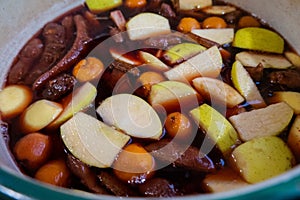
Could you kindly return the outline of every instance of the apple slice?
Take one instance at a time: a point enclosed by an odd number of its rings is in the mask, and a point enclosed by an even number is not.
[[[214,78],[202,77],[198,77],[200,78],[193,79],[192,84],[193,82],[193,85],[196,89],[204,98],[212,103],[216,102],[217,104],[226,105],[226,106],[231,108],[243,102],[244,98],[232,87],[224,82]]]
[[[279,138],[275,136],[268,136],[264,137],[256,138],[250,141],[246,142],[235,148],[232,154],[232,164],[246,181],[250,183],[257,183],[268,179],[283,173],[292,168],[295,163],[294,157],[291,151],[285,142]]]
[[[153,55],[147,52],[141,51],[139,51],[139,55],[142,60],[147,64],[150,65],[153,70],[160,71],[166,71],[170,69],[170,67],[168,66],[159,59]]]
[[[206,48],[201,45],[192,43],[190,43],[184,42],[186,43],[181,43],[174,46],[167,50],[166,51],[163,55],[163,57],[166,61],[168,63],[171,65],[178,64],[206,50]]]
[[[265,102],[260,93],[257,87],[251,77],[247,71],[239,61],[235,61],[232,68],[231,74],[234,87],[242,94],[248,103],[254,107],[255,108],[261,108],[266,106]]]
[[[35,102],[28,107],[22,114],[20,117],[20,126],[23,133],[27,133],[39,131],[48,125],[52,122],[59,116],[63,109],[62,105],[58,103],[51,101],[43,99]]]
[[[53,129],[57,128],[62,124],[69,119],[76,113],[85,109],[92,104],[97,94],[97,89],[90,82],[86,82],[80,87],[75,90],[70,96],[66,97],[67,101],[68,102],[64,102],[65,106],[62,112],[59,117],[46,127],[49,129]]]
[[[284,52],[285,57],[295,66],[298,67],[300,67],[300,56],[294,52],[289,51],[285,51],[287,52]]]
[[[203,182],[204,190],[211,193],[214,192],[214,193],[219,192],[224,192],[244,187],[251,185],[244,180],[243,180],[241,176],[236,172],[230,168],[228,167],[227,167],[217,171],[217,173],[213,173],[209,174],[204,178]]]
[[[243,66],[252,67],[257,67],[260,63],[264,68],[268,68],[285,69],[291,67],[292,65],[284,56],[280,55],[271,54],[267,54],[252,52],[245,51],[237,54],[236,55],[236,60],[240,61],[241,62]]]
[[[85,2],[90,11],[96,14],[98,14],[105,11],[110,10],[119,6],[122,5],[122,0],[85,0]]]
[[[297,115],[291,127],[289,132],[288,137],[287,143],[293,152],[297,161],[299,162],[300,160],[300,115]]]
[[[273,104],[261,109],[253,110],[249,112],[244,112],[237,115],[231,116],[229,119],[230,121],[238,132],[240,137],[244,141],[248,141],[255,138],[266,136],[275,136],[281,133],[289,124],[292,118],[294,113],[292,108],[282,101],[281,103]]]
[[[284,40],[281,36],[274,32],[264,28],[252,27],[246,27],[248,28],[243,28],[238,30],[235,35],[234,40],[232,45],[235,47],[252,50],[264,51],[265,52],[277,53],[282,54],[284,49]]]
[[[194,29],[191,31],[192,33],[201,37],[215,42],[221,45],[227,44],[232,42],[234,37],[234,29],[232,28],[225,28],[221,29]]]
[[[187,10],[200,9],[208,6],[212,6],[212,0],[179,0],[179,6],[181,10]]]
[[[97,167],[102,168],[110,167],[114,161],[116,157],[123,147],[127,144],[130,139],[130,137],[108,126],[102,122],[93,117],[82,112],[79,112],[66,122],[60,127],[61,137],[64,143],[70,152],[77,158],[88,165]]]
[[[274,92],[272,97],[268,98],[268,102],[271,103],[285,102],[293,109],[295,114],[300,114],[300,94],[299,92],[285,91],[277,91],[279,92]]]
[[[191,109],[191,108],[199,105],[199,101],[202,101],[202,98],[195,89],[194,90],[191,86],[181,82],[173,81],[165,81],[152,85],[150,93],[148,99],[149,103],[156,109],[157,109],[162,106],[167,112],[180,111],[180,109]]]
[[[140,40],[159,35],[172,33],[171,32],[171,31],[168,19],[160,15],[153,13],[149,13],[145,12],[136,15],[129,20],[126,24],[127,31],[128,35],[131,40]]]
[[[129,94],[118,94],[110,97],[104,100],[97,109],[97,113],[102,117],[103,121],[107,124],[115,127],[123,131],[129,135],[134,137],[141,138],[159,139],[162,134],[162,124],[158,115],[152,107],[145,101],[139,97]]]
[[[215,78],[219,75],[222,67],[222,57],[219,50],[216,46],[214,46],[180,64],[171,69],[171,70],[164,72],[164,74],[169,80],[185,82],[191,82],[194,78],[202,76]]]
[[[204,12],[208,14],[215,15],[224,15],[228,13],[236,11],[236,7],[228,5],[217,5],[213,6],[210,6],[203,9],[201,10]]]
[[[233,146],[237,144],[238,140],[238,135],[234,128],[226,118],[213,108],[206,104],[204,104],[190,111],[190,113],[195,122],[206,132],[208,136],[220,150],[223,154],[226,157],[230,154],[233,147]]]
[[[21,85],[11,85],[6,87],[1,91],[0,92],[0,110],[1,116],[5,119],[9,119],[15,117],[23,112],[30,103],[31,103],[33,96],[32,90],[29,87]]]

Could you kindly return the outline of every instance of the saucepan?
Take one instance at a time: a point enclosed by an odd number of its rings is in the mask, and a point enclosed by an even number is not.
[[[1,2],[0,23],[0,84],[3,85],[10,66],[17,54],[29,39],[48,22],[54,19],[62,14],[83,3],[83,0],[50,0],[46,1],[30,0],[23,1],[15,0]],[[20,170],[16,165],[9,149],[5,142],[6,138],[1,135],[0,140],[0,199],[61,199],[65,200],[70,199],[119,199],[119,198],[106,195],[95,195],[90,193],[74,190],[70,190],[47,185],[39,182],[22,174]],[[264,20],[273,28],[283,35],[296,51],[300,54],[300,41],[299,37],[300,25],[300,1],[296,0],[271,0],[227,0],[227,1],[252,13]],[[300,166],[297,166],[285,173],[269,180],[243,188],[226,192],[211,194],[206,194],[177,197],[179,199],[246,199],[261,198],[284,199],[298,199],[300,196]]]

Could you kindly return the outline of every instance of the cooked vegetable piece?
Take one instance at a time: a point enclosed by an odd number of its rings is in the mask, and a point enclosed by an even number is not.
[[[177,64],[190,58],[206,50],[206,48],[201,45],[196,44],[192,43],[182,43],[175,45],[168,49],[167,49],[163,55],[163,57],[166,61],[168,63],[171,65]]]
[[[152,85],[150,93],[148,99],[149,103],[155,108],[159,109],[162,106],[167,112],[178,111],[181,109],[185,109],[197,106],[202,100],[202,98],[197,92],[197,91],[187,84],[175,81],[164,81],[159,83]]]
[[[153,85],[166,80],[166,78],[161,74],[157,72],[149,71],[147,71],[142,74],[141,75],[137,80],[137,87],[140,87],[135,91],[137,94],[137,96],[145,97],[146,99],[149,95],[151,90],[152,85]]]
[[[177,139],[180,141],[189,141],[189,139],[191,139],[193,135],[193,128],[192,124],[189,119],[186,115],[179,112],[173,112],[168,115],[165,121],[165,127],[168,134],[170,136],[173,138]]]
[[[249,186],[249,183],[248,183],[244,180],[242,178],[238,173],[234,171],[230,168],[227,167],[220,170],[215,173],[209,174],[204,178],[203,183],[203,187],[206,192],[214,193],[219,192],[224,192],[244,187]]]
[[[212,0],[179,0],[179,8],[183,10],[189,10],[205,8],[205,7],[213,5],[212,4]]]
[[[153,176],[154,174],[155,161],[151,154],[146,151],[140,144],[136,143],[133,143],[128,145],[119,153],[113,165],[114,173],[119,179],[125,182],[130,183],[142,183]]]
[[[145,39],[151,37],[158,36],[158,35],[171,33],[171,31],[168,19],[162,16],[157,14],[144,12],[136,15],[129,20],[126,25],[128,35],[131,40],[140,40]]]
[[[191,30],[196,29],[202,28],[201,27],[201,26],[200,22],[195,19],[196,18],[189,17],[185,17],[181,19],[177,27],[177,30],[181,32],[186,33],[191,32]]]
[[[141,61],[133,57],[127,56],[127,54],[114,47],[113,47],[109,49],[109,51],[112,57],[116,60],[118,60],[122,62],[127,63],[130,65],[135,65],[137,66],[142,64]]]
[[[43,182],[57,186],[63,187],[67,187],[68,186],[70,182],[70,178],[71,174],[64,160],[53,160],[51,161],[50,161],[45,164],[38,169],[34,177],[38,180]]]
[[[139,8],[145,6],[147,4],[147,0],[125,0],[125,4],[124,2],[125,6],[126,6],[130,8]]]
[[[118,94],[110,97],[104,100],[97,109],[97,112],[101,117],[106,124],[113,126],[123,131],[129,135],[134,137],[143,138],[159,139],[162,134],[162,124],[158,115],[152,107],[144,100],[134,95],[128,94]]]
[[[285,102],[286,103],[293,109],[295,114],[300,114],[300,94],[299,92],[285,91],[276,91],[278,92],[274,92],[272,97],[268,98],[268,102],[271,103]]]
[[[266,106],[265,102],[260,93],[257,87],[249,74],[242,64],[238,61],[237,61],[233,64],[231,73],[232,79],[232,81],[234,86],[246,100],[249,104],[256,108],[261,108]]]
[[[168,66],[160,60],[155,56],[147,52],[141,51],[140,50],[139,55],[143,60],[145,63],[146,64],[150,65],[153,70],[162,71],[166,71],[170,69],[170,67]]]
[[[82,85],[82,86],[78,88],[71,94],[68,97],[64,98],[68,101],[64,103],[66,105],[63,110],[59,117],[46,127],[49,129],[53,129],[57,128],[62,124],[69,119],[76,113],[85,109],[92,104],[95,98],[97,93],[97,89],[91,83],[87,82]]]
[[[22,85],[11,85],[4,88],[4,89],[0,91],[0,108],[1,116],[5,119],[9,119],[15,117],[23,112],[26,108],[31,102],[33,98],[33,93],[29,87]]]
[[[299,67],[300,67],[300,57],[299,55],[295,53],[290,51],[286,51],[285,53],[284,51],[284,54],[287,58],[294,66]]]
[[[102,1],[96,0],[85,0],[86,3],[90,11],[97,14],[105,11],[110,10],[119,6],[122,5],[122,0],[100,0]]]
[[[265,54],[247,51],[244,51],[237,54],[236,55],[236,60],[240,61],[241,62],[243,66],[252,67],[257,67],[260,63],[264,68],[268,68],[285,69],[291,67],[292,65],[284,56],[280,55],[269,54]]]
[[[247,49],[252,50],[256,50],[265,52],[278,53],[280,54],[283,53],[284,47],[284,40],[281,36],[274,32],[270,30],[263,28],[253,27],[249,27],[247,28],[239,29],[236,33],[234,39],[234,40],[232,45],[235,47]]]
[[[190,111],[190,113],[192,117],[199,126],[205,131],[207,135],[214,143],[220,150],[226,158],[228,156],[232,149],[232,147],[238,143],[238,135],[234,128],[228,120],[216,110],[210,106],[206,104],[204,104]]]
[[[39,131],[48,125],[52,122],[59,116],[63,109],[61,104],[51,101],[45,99],[34,102],[33,104],[32,104],[21,114],[20,119],[20,126],[23,133],[27,133]]]
[[[287,127],[290,122],[292,118],[294,113],[292,108],[282,101],[281,103],[274,104],[267,106],[267,107],[238,114],[229,118],[230,121],[238,132],[240,137],[243,141],[247,141],[251,140],[255,138],[266,136],[273,136],[278,135]]]
[[[261,25],[260,23],[255,17],[251,16],[245,16],[241,17],[238,23],[238,28],[254,27],[260,27]]]
[[[228,13],[230,13],[236,11],[236,8],[232,6],[228,5],[215,5],[213,6],[207,7],[201,10],[204,12],[208,14],[215,15],[224,15]]]
[[[185,82],[191,82],[194,78],[202,76],[215,78],[219,75],[222,67],[222,58],[220,52],[216,46],[214,46],[198,54],[184,62],[176,66],[168,71],[164,72],[164,74],[169,80]]]
[[[64,143],[70,152],[77,158],[88,165],[93,166],[100,168],[105,168],[111,166],[115,158],[125,144],[129,141],[130,137],[112,128],[100,121],[93,117],[82,112],[80,112],[75,115],[69,120],[60,127],[61,136]]]
[[[223,18],[214,16],[213,17],[209,17],[205,19],[202,23],[202,28],[209,29],[211,28],[218,29],[226,28],[227,26],[227,24]]]
[[[215,42],[221,45],[227,44],[232,42],[234,37],[234,29],[230,28],[224,28],[220,29],[212,28],[210,29],[193,29],[191,32],[201,37]]]
[[[104,64],[98,59],[94,57],[88,57],[88,58],[81,60],[73,69],[73,74],[76,78],[78,80],[81,82],[91,81],[101,77],[100,76],[104,70]]]
[[[288,138],[287,143],[288,145],[291,149],[294,154],[297,161],[299,162],[300,160],[300,115],[297,115],[290,129],[288,134]]]
[[[51,139],[49,136],[39,133],[35,132],[37,133],[31,133],[27,135],[26,135],[19,140],[18,140],[13,149],[14,154],[16,158],[21,164],[23,166],[28,170],[30,171],[34,171],[35,170],[45,163],[49,158],[51,154],[52,148],[53,148]]]
[[[273,177],[283,173],[293,167],[294,163],[294,157],[291,151],[286,144],[279,138],[275,136],[268,136],[266,137],[256,138],[242,144],[233,150],[232,157],[233,163],[242,176],[247,182],[252,183],[257,183]]]
[[[201,95],[202,96],[213,105],[213,104],[217,104],[223,106],[227,105],[226,106],[230,108],[236,106],[244,101],[244,99],[234,88],[222,81],[217,79],[205,77],[201,77],[193,79],[192,83],[195,88]]]

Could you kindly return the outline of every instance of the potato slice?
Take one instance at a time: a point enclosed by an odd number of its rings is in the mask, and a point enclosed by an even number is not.
[[[26,86],[20,85],[11,85],[6,87],[1,91],[0,92],[0,108],[1,116],[5,119],[9,119],[15,117],[23,112],[26,108],[31,102],[33,97],[33,94],[30,88]]]
[[[243,102],[244,98],[232,87],[224,82],[217,79],[205,77],[200,77],[198,78],[197,78],[192,81],[193,85],[196,89],[204,98],[212,103],[216,103],[221,105],[225,105],[231,108]]]
[[[168,79],[173,81],[190,82],[195,78],[202,76],[215,78],[219,75],[222,67],[222,57],[219,50],[216,46],[214,46],[210,48],[199,54],[198,54],[191,58],[180,64],[175,66],[175,67],[168,71],[164,72],[164,74]]]
[[[288,139],[287,143],[293,152],[298,162],[299,160],[300,162],[300,115],[297,115],[295,119],[291,128],[289,132]]]
[[[130,137],[108,126],[102,122],[93,117],[82,112],[78,112],[69,120],[63,124],[60,128],[62,140],[70,152],[77,158],[88,165],[97,167],[102,168],[110,167],[114,161],[115,158],[121,150],[127,143],[130,139]]]
[[[207,133],[209,137],[214,143],[218,147],[225,157],[227,157],[231,151],[233,146],[237,144],[239,140],[238,135],[234,128],[227,119],[216,110],[210,106],[206,104],[204,104],[190,111],[190,113],[195,122]]]
[[[289,124],[292,118],[294,113],[292,108],[282,101],[281,103],[269,105],[268,107],[255,110],[248,112],[241,113],[230,117],[229,120],[234,126],[238,132],[240,137],[243,141],[247,141],[251,140],[255,138],[266,136],[274,136],[280,134]]]
[[[293,109],[295,114],[300,114],[300,94],[299,92],[285,91],[277,91],[279,92],[274,92],[272,97],[268,98],[268,102],[270,103],[274,103],[285,102]]]
[[[107,98],[100,105],[97,109],[97,113],[102,117],[103,121],[107,124],[115,127],[123,131],[129,135],[135,137],[140,138],[144,138],[159,139],[162,134],[162,124],[158,115],[152,107],[145,101],[139,97],[129,94],[118,94]]]
[[[22,114],[20,118],[20,124],[22,132],[25,133],[35,132],[40,130],[47,126],[59,116],[63,109],[62,105],[58,103],[51,101],[43,99],[35,102],[28,107]]]
[[[231,169],[227,167],[225,168],[220,170],[216,173],[208,174],[203,181],[203,187],[206,192],[214,192],[212,193],[220,192],[224,192],[244,187],[251,185],[244,180],[242,178],[238,173]]]
[[[141,13],[137,15],[136,15],[127,22],[126,26],[128,35],[131,40],[140,40],[159,35],[171,33],[171,31],[168,19],[160,15],[154,13],[150,13],[144,12],[146,13]]]
[[[236,54],[236,60],[240,61],[241,62],[243,66],[252,67],[257,67],[260,63],[264,68],[268,68],[285,69],[291,67],[292,65],[285,57],[281,55],[269,54],[258,53],[254,52],[249,52],[246,51]]]
[[[275,136],[268,136],[266,137],[256,138],[242,144],[236,148],[234,150],[232,154],[232,163],[237,169],[245,180],[250,183],[255,183],[263,181],[283,173],[292,168],[295,163],[294,157],[291,151],[288,147],[286,143],[279,138]]]
[[[215,42],[221,45],[227,44],[232,42],[234,37],[234,29],[232,28],[224,28],[220,29],[193,29],[191,32],[194,34],[207,39]]]

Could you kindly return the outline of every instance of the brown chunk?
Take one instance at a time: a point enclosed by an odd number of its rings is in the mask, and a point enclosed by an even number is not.
[[[300,90],[300,72],[294,69],[289,69],[287,70],[283,70],[271,72],[268,77],[269,78],[269,82],[273,84],[278,84],[284,87],[295,90]]]
[[[162,178],[154,178],[150,180],[139,186],[139,190],[142,195],[149,197],[172,197],[178,195],[176,191],[175,186],[167,180]]]

